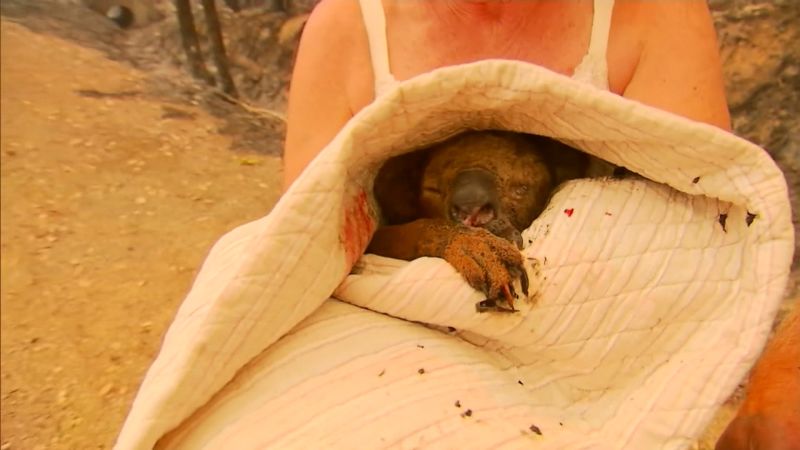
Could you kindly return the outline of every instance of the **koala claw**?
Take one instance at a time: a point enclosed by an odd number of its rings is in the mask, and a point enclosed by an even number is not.
[[[459,227],[445,248],[442,257],[450,263],[466,280],[472,287],[485,293],[488,300],[502,300],[507,303],[511,310],[515,310],[514,305],[514,299],[518,297],[514,284],[515,279],[520,279],[522,291],[527,295],[529,281],[524,266],[524,259],[513,243],[498,237],[483,229],[477,228]]]
[[[475,304],[476,310],[477,313],[492,312],[515,313],[519,311],[513,308],[507,308],[503,306],[497,304],[497,301],[493,299],[485,299]]]

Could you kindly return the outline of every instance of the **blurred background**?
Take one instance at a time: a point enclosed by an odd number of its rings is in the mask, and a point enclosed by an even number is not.
[[[144,0],[0,0],[2,118],[0,138],[1,193],[0,282],[1,372],[0,449],[110,449],[146,369],[156,354],[162,337],[211,244],[228,229],[266,214],[279,197],[288,80],[300,33],[315,0],[148,1]],[[791,192],[796,231],[800,167],[800,2],[793,0],[710,0],[723,57],[727,91],[736,133],[766,148],[786,175]],[[710,449],[743,395],[741,387],[716,417],[696,449]],[[782,313],[798,300],[798,253]]]

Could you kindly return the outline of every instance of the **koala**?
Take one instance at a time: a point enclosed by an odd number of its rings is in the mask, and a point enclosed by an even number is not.
[[[514,281],[519,279],[526,295],[528,282],[520,250],[522,246],[521,232],[542,212],[554,188],[565,180],[584,176],[588,166],[588,158],[578,151],[547,138],[517,133],[496,131],[471,131],[460,134],[428,148],[391,159],[378,171],[373,188],[385,222],[376,232],[366,251],[380,255],[408,260],[424,256],[443,258],[457,270],[471,286],[487,295],[487,300],[477,307],[495,308],[495,300],[505,300],[513,312]]]

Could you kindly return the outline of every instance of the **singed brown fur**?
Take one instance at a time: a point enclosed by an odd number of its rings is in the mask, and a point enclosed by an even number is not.
[[[377,231],[367,250],[376,254],[409,260],[424,256],[443,257],[460,272],[473,287],[484,292],[492,299],[507,291],[515,279],[524,276],[523,260],[516,244],[521,244],[519,233],[541,213],[554,187],[563,180],[583,175],[587,163],[585,157],[576,151],[549,139],[516,133],[495,131],[474,131],[463,133],[424,150],[403,155],[387,162],[376,177],[374,192],[387,224]],[[478,227],[466,227],[453,216],[454,181],[460,180],[459,188],[466,187],[492,197],[492,220]],[[479,178],[492,180],[488,187],[472,185]],[[481,175],[471,180],[473,173]]]

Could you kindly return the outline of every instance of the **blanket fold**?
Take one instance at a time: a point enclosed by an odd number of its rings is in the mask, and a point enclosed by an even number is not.
[[[146,375],[115,448],[121,450],[159,448],[374,448],[378,447],[489,448],[680,448],[688,446],[752,364],[767,336],[789,272],[794,237],[784,176],[763,150],[724,131],[626,100],[524,62],[493,60],[440,69],[404,82],[355,116],[309,166],[267,217],[232,230],[215,244],[165,338],[161,352]],[[517,314],[476,314],[473,304],[481,298],[443,261],[427,257],[406,264],[370,255],[359,260],[357,272],[347,276],[364,251],[380,215],[370,191],[375,174],[386,159],[440,140],[466,129],[501,129],[549,136],[648,178],[575,180],[561,187],[540,217],[523,233],[532,281],[532,297]]]

